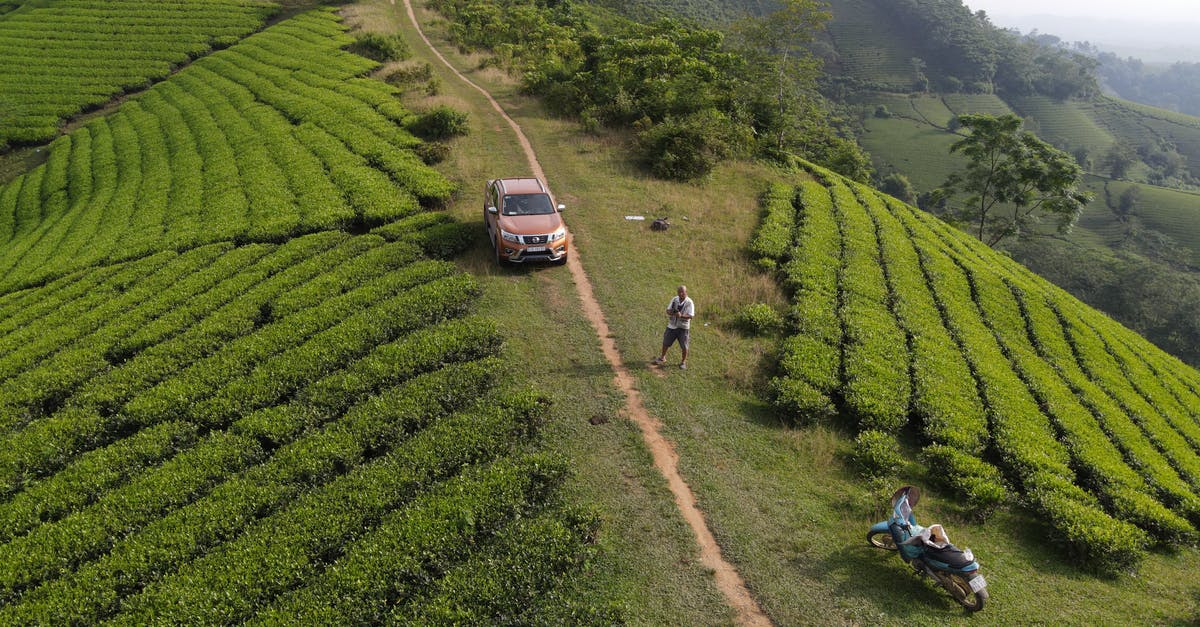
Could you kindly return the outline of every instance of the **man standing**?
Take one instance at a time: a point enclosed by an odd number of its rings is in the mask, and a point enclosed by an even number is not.
[[[681,369],[686,369],[689,347],[690,323],[695,314],[694,302],[688,297],[686,285],[679,285],[677,294],[671,301],[667,309],[668,325],[663,337],[663,342],[661,354],[651,362],[656,365],[665,363],[667,351],[674,342],[678,341],[682,350]]]

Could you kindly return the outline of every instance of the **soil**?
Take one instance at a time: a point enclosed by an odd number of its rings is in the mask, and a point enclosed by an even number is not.
[[[639,427],[657,468],[666,480],[680,512],[693,531],[700,550],[701,563],[714,572],[716,584],[734,610],[740,625],[771,625],[770,621],[751,594],[735,568],[725,559],[696,502],[695,496],[678,471],[678,455],[672,443],[661,434],[661,422],[647,412],[635,380],[622,360],[582,263],[572,247],[567,265],[573,279],[586,316],[595,330],[605,356],[614,372],[614,384],[626,398],[624,414]],[[520,127],[505,111],[492,95],[454,68],[426,37],[416,17],[410,0],[403,1],[413,26],[434,55],[460,79],[481,93],[513,130],[535,176],[545,181],[545,176],[530,142]]]

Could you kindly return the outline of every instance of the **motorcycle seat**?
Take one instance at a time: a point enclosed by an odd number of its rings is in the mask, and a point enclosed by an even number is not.
[[[972,563],[973,560],[967,559],[963,551],[950,543],[944,547],[940,548],[932,546],[926,546],[925,551],[925,559],[932,560],[946,564],[951,568],[962,568]]]

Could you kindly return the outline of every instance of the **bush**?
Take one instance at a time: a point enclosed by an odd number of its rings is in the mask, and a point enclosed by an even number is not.
[[[348,47],[350,51],[373,60],[382,62],[403,60],[409,57],[411,53],[407,45],[398,35],[385,35],[377,33],[366,33],[359,36],[355,42]]]
[[[658,124],[650,125],[638,134],[635,143],[635,153],[639,164],[657,177],[668,180],[685,181],[695,180],[708,175],[719,161],[729,153],[729,147],[724,136],[725,129],[730,123],[727,117],[715,110],[707,110],[680,118],[670,118]]]
[[[783,328],[784,320],[781,314],[773,307],[764,303],[753,303],[742,308],[736,319],[736,324],[739,328],[752,335],[759,335],[773,333]]]
[[[443,105],[434,108],[417,117],[407,125],[409,131],[425,140],[434,141],[443,141],[457,136],[468,135],[468,114]]]
[[[764,212],[762,220],[749,246],[751,253],[760,259],[765,259],[776,262],[784,260],[793,244],[793,234],[796,224],[796,209],[793,203],[795,192],[793,187],[781,184],[772,184],[759,200]],[[773,268],[777,264],[768,264]]]
[[[783,411],[785,420],[792,424],[812,424],[831,419],[837,413],[828,395],[802,379],[795,377],[777,377],[771,381],[771,390],[774,404]]]
[[[447,143],[439,141],[433,141],[429,142],[425,142],[416,147],[414,151],[424,164],[431,165],[435,165],[442,162],[450,155],[451,149]]]
[[[902,468],[905,463],[898,444],[893,435],[882,431],[874,430],[867,430],[862,432],[856,437],[854,447],[850,455],[850,461],[866,478],[879,478],[895,476]]]
[[[974,517],[982,521],[1004,502],[1008,495],[1008,489],[1001,474],[997,468],[973,456],[948,446],[940,445],[930,445],[922,451],[920,459],[928,467],[932,480],[942,486],[950,489],[965,500],[965,506],[972,510]]]
[[[426,83],[434,78],[432,67],[429,63],[425,63],[418,65],[406,65],[388,74],[384,80],[388,83],[400,87],[404,87],[417,84]]]

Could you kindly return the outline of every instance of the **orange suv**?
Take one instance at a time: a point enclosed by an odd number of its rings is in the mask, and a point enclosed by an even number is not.
[[[497,263],[511,262],[518,263],[534,260],[565,262],[568,254],[569,234],[560,214],[566,207],[561,204],[555,204],[545,184],[536,177],[489,180],[485,191],[484,214],[485,226],[494,249]]]

